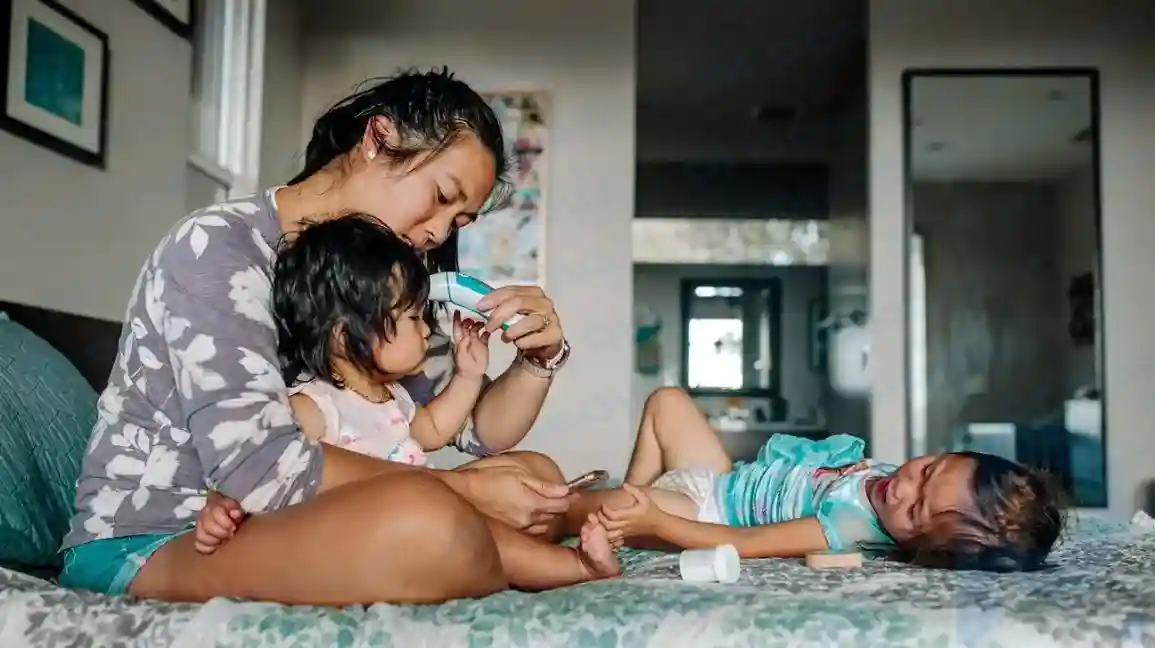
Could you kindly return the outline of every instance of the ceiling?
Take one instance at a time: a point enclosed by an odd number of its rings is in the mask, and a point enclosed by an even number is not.
[[[857,113],[857,126],[866,132],[861,117],[865,100],[866,56],[866,0],[808,0],[804,2],[768,2],[764,0],[638,0],[638,158],[674,160],[689,158],[742,159],[772,159],[784,157],[822,158],[840,131],[836,126]],[[754,116],[763,106],[763,120]]]
[[[912,85],[912,176],[925,180],[958,180],[1011,181],[1053,178],[1092,163],[1093,149],[1091,143],[1074,141],[1077,135],[1092,125],[1091,92],[1089,77],[1031,76],[915,76]]]

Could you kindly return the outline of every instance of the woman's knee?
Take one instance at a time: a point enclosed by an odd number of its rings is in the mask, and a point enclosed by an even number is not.
[[[537,478],[547,482],[560,484],[565,482],[564,474],[556,462],[547,455],[533,451],[514,451],[501,455],[513,463],[521,467]]]
[[[372,486],[376,503],[366,523],[370,542],[386,551],[414,551],[434,558],[439,570],[449,575],[469,576],[463,586],[470,590],[469,595],[483,595],[507,588],[497,547],[484,516],[472,505],[438,479],[430,475],[416,473],[380,478]]]

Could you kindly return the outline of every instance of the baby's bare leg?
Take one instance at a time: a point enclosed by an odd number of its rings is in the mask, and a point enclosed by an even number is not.
[[[599,527],[597,531],[578,527],[582,544],[577,548],[558,546],[522,533],[495,520],[488,520],[488,525],[496,543],[505,575],[511,585],[519,589],[538,591],[563,587],[617,575],[617,561],[613,556],[604,530]]]
[[[634,485],[648,485],[665,471],[680,468],[700,468],[722,473],[731,471],[732,463],[723,446],[709,422],[686,392],[678,388],[666,387],[654,391],[647,399],[640,422],[634,449],[624,482]]]

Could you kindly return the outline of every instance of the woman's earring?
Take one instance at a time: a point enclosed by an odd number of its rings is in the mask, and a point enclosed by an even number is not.
[[[372,149],[367,153],[367,157],[368,161],[373,161],[375,158],[377,154],[377,150],[376,149]]]

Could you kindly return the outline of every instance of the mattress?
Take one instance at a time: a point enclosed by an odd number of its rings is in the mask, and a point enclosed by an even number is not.
[[[0,570],[0,646],[188,646],[223,647],[308,646],[535,646],[631,647],[714,646],[770,648],[776,646],[1123,646],[1155,645],[1155,533],[1085,519],[1055,554],[1052,570],[1006,575],[928,570],[885,561],[870,561],[860,570],[813,570],[794,560],[746,560],[737,585],[691,585],[678,581],[675,556],[650,552],[623,551],[624,578],[535,594],[516,592],[434,606],[379,605],[338,609],[294,607],[219,599],[203,605],[157,603],[64,590],[46,581],[8,570]]]

